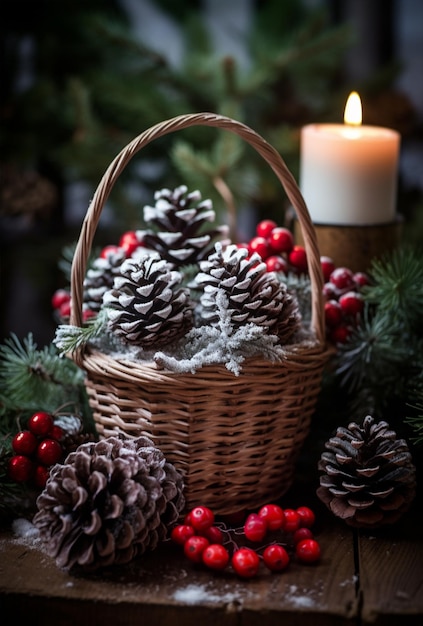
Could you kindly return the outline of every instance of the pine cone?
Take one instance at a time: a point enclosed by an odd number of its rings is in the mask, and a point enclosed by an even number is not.
[[[187,194],[187,187],[183,185],[173,190],[163,189],[155,193],[155,207],[144,206],[144,219],[146,223],[150,223],[155,225],[157,232],[146,231],[142,233],[143,242],[146,247],[158,252],[161,257],[171,263],[176,268],[186,265],[195,264],[208,256],[216,239],[228,236],[228,229],[225,225],[207,231],[204,227],[204,223],[215,221],[215,213],[213,209],[211,200],[201,200],[201,194],[198,190]]]
[[[121,266],[126,257],[124,249],[119,249],[115,252],[107,252],[105,258],[97,258],[88,270],[84,282],[84,286],[83,299],[85,307],[96,313],[100,311],[103,301],[104,294],[113,287],[114,279],[120,272]]]
[[[297,303],[294,297],[288,293],[285,285],[279,281],[273,273],[267,271],[266,266],[258,255],[253,254],[249,259],[247,249],[231,245],[224,250],[218,242],[215,254],[210,255],[208,259],[200,263],[201,272],[196,275],[195,283],[204,289],[200,298],[201,310],[201,317],[208,323],[214,325],[218,320],[216,296],[223,291],[229,300],[228,308],[233,325],[237,328],[248,323],[252,323],[267,328],[269,332],[278,336],[282,343],[286,343],[299,327],[301,319]]]
[[[375,422],[371,416],[366,416],[361,427],[355,423],[349,424],[348,428],[338,427],[336,435],[325,444],[327,452],[323,452],[317,468],[323,472],[317,494],[330,510],[348,524],[355,527],[372,528],[396,522],[409,507],[415,495],[416,483],[415,468],[406,441],[398,438],[396,434],[385,421]]]
[[[193,326],[193,309],[188,290],[180,287],[182,277],[180,273],[171,269],[171,265],[159,257],[155,252],[133,259],[128,259],[122,264],[120,275],[115,278],[113,289],[107,292],[104,297],[104,304],[108,309],[109,325],[112,331],[126,343],[149,348],[167,344],[184,335]]]
[[[39,530],[41,539],[49,555],[55,559],[58,566],[66,569],[79,568],[93,570],[114,564],[124,564],[148,550],[152,550],[167,536],[169,527],[176,522],[184,505],[182,477],[148,438],[128,439],[110,437],[96,443],[83,444],[74,452],[69,455],[63,465],[57,464],[53,467],[44,490],[37,499],[37,512],[32,522]]]

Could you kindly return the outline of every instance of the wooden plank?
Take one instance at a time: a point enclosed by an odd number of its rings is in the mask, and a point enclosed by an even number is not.
[[[267,626],[280,625],[282,619],[292,624],[320,626],[351,625],[356,623],[357,609],[354,570],[354,552],[351,532],[336,523],[324,523],[319,535],[323,556],[319,565],[303,565],[293,562],[287,570],[280,574],[273,574],[262,568],[258,577],[248,581],[241,580],[230,571],[218,574],[194,566],[184,558],[176,547],[169,543],[124,567],[115,568],[93,575],[71,575],[57,568],[53,561],[25,540],[13,538],[9,533],[0,535],[0,598],[1,616],[11,614],[10,624],[29,623],[33,626],[55,624],[70,626],[83,620],[93,626],[112,623],[116,626],[132,625],[141,621],[157,625],[166,624],[190,626],[201,622],[202,626],[262,626],[264,618]]]
[[[417,511],[417,506],[395,526],[375,532],[359,533],[358,551],[363,624],[370,624],[388,626],[423,624],[423,513]]]

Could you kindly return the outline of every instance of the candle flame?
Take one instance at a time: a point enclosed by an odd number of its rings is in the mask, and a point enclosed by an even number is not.
[[[362,121],[362,109],[360,95],[356,92],[352,92],[349,96],[345,107],[344,120],[345,124],[356,126],[361,125]]]

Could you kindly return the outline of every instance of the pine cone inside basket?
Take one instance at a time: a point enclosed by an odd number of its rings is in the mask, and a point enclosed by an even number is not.
[[[223,291],[228,299],[228,309],[235,328],[250,323],[264,327],[279,337],[282,343],[286,343],[299,328],[301,320],[298,304],[294,296],[289,294],[285,285],[279,281],[273,273],[267,271],[266,266],[256,254],[248,258],[248,250],[231,245],[224,249],[216,243],[216,252],[200,263],[201,272],[197,274],[195,281],[203,290],[200,300],[202,317],[208,324],[215,324],[218,320],[216,296]]]
[[[124,249],[118,249],[115,251],[106,253],[105,258],[99,258],[94,261],[88,270],[84,282],[84,290],[83,295],[84,305],[90,310],[98,313],[102,305],[104,293],[113,287],[114,279],[120,272],[121,266],[126,257]]]
[[[124,564],[148,550],[154,549],[167,535],[169,527],[176,522],[184,505],[182,477],[172,464],[168,463],[159,449],[145,436],[134,440],[111,437],[96,443],[85,443],[68,456],[64,465],[57,464],[53,467],[45,488],[37,500],[38,511],[33,520],[48,554],[55,558],[58,566],[68,569],[75,567],[91,570],[114,564]]]
[[[396,434],[384,420],[376,423],[370,415],[364,419],[362,427],[352,422],[347,428],[339,427],[335,435],[326,444],[326,451],[322,455],[317,468],[323,472],[320,478],[320,486],[316,492],[319,497],[334,514],[342,519],[348,524],[355,527],[372,528],[396,522],[409,507],[415,495],[416,482],[415,469],[406,441],[397,438]]]
[[[122,264],[120,275],[115,277],[113,289],[105,293],[103,301],[108,312],[109,324],[112,331],[126,343],[147,348],[160,346],[171,342],[184,335],[193,326],[193,307],[189,295],[189,291],[181,286],[182,277],[180,273],[171,269],[171,265],[154,252],[135,259],[128,259]]]
[[[188,194],[186,185],[182,185],[173,190],[163,189],[155,193],[155,206],[144,206],[144,219],[147,224],[154,224],[158,232],[147,231],[142,233],[143,242],[146,247],[158,252],[160,256],[173,264],[176,268],[186,265],[195,264],[208,256],[216,239],[228,236],[228,226],[222,226],[210,229],[205,228],[206,223],[215,222],[215,213],[210,199],[201,201],[201,194],[198,190]]]

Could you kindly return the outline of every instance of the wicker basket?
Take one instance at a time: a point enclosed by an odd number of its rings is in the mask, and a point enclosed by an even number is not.
[[[193,126],[213,126],[236,133],[259,153],[274,171],[296,211],[301,227],[308,260],[312,291],[312,316],[311,325],[316,341],[291,345],[286,359],[280,363],[271,363],[258,358],[245,362],[240,376],[230,374],[224,365],[202,367],[196,374],[178,374],[160,369],[153,363],[142,363],[114,358],[88,346],[71,356],[86,373],[86,385],[99,437],[106,437],[119,432],[133,438],[143,434],[153,439],[167,457],[184,475],[186,503],[188,508],[200,503],[210,506],[216,513],[227,514],[243,509],[250,509],[281,497],[290,486],[294,477],[296,460],[309,430],[310,422],[321,386],[321,376],[327,357],[325,340],[322,293],[323,281],[320,264],[320,257],[313,226],[303,199],[295,181],[278,152],[250,128],[229,118],[209,113],[180,116],[156,125],[139,135],[118,154],[105,173],[96,191],[84,221],[73,260],[71,280],[71,324],[81,327],[83,286],[88,257],[102,209],[119,175],[133,156],[151,141],[174,131]]]

